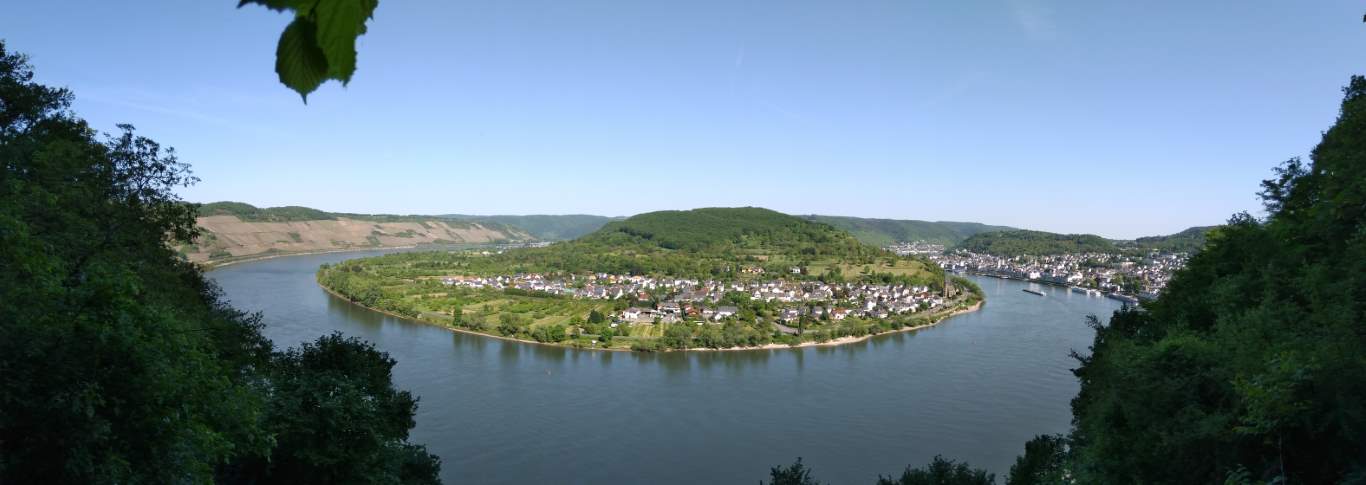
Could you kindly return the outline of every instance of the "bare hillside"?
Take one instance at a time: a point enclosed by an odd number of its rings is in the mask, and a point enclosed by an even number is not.
[[[533,239],[523,231],[511,227],[433,218],[389,222],[341,217],[325,220],[267,221],[245,221],[235,215],[209,215],[196,219],[203,235],[192,244],[183,245],[178,248],[193,262],[214,263],[249,257],[279,254],[409,246],[431,244],[519,242]]]

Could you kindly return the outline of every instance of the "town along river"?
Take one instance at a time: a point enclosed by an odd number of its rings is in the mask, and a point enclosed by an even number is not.
[[[919,331],[890,334],[843,346],[751,351],[643,353],[589,351],[521,343],[461,333],[381,315],[327,294],[314,282],[319,265],[381,252],[295,256],[228,266],[209,273],[238,309],[264,312],[267,335],[283,348],[336,331],[369,340],[396,359],[395,383],[422,398],[411,438],[442,458],[446,483],[758,483],[772,466],[790,464],[800,455],[822,482],[870,485],[879,473],[899,475],[907,464],[922,466],[938,454],[990,469],[1001,481],[1026,441],[1038,434],[1066,432],[1070,421],[1069,401],[1078,391],[1069,350],[1085,351],[1094,333],[1085,323],[1088,313],[1107,318],[1120,304],[1112,300],[1035,286],[1046,298],[1020,291],[1027,283],[976,277],[988,300],[980,311],[964,314]]]

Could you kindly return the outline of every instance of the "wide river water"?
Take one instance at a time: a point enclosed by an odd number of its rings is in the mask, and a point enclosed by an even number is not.
[[[823,483],[872,484],[880,474],[898,474],[907,464],[923,465],[939,454],[991,470],[1000,482],[1027,440],[1038,434],[1066,432],[1070,421],[1069,401],[1078,391],[1069,350],[1085,351],[1094,333],[1084,323],[1088,313],[1107,319],[1119,302],[1013,281],[976,277],[988,299],[981,311],[954,317],[926,330],[880,336],[851,345],[774,350],[643,354],[577,350],[513,342],[455,332],[378,314],[326,294],[313,277],[318,265],[381,253],[354,252],[287,257],[230,266],[209,272],[237,308],[264,313],[267,335],[279,346],[290,346],[335,331],[367,339],[396,359],[395,382],[422,398],[411,438],[442,458],[446,483],[758,483],[772,466],[790,464],[800,455]],[[1042,297],[1020,291],[1031,286],[1048,294]]]

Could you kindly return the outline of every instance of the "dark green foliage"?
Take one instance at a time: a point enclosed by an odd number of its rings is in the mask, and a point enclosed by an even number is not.
[[[1058,234],[1039,231],[1023,230],[980,233],[967,238],[956,247],[977,253],[990,254],[1009,257],[1023,255],[1049,255],[1071,253],[1115,253],[1117,249],[1113,242],[1096,235],[1084,234]]]
[[[1160,236],[1141,237],[1134,240],[1109,240],[1098,236],[1086,234],[1059,234],[1040,231],[1018,230],[978,233],[963,240],[955,247],[974,252],[1009,257],[1028,255],[1049,255],[1073,253],[1170,252],[1195,253],[1203,247],[1209,234],[1218,229],[1217,225],[1192,227],[1175,234]]]
[[[899,242],[907,242],[922,241],[947,245],[954,245],[975,234],[989,232],[1017,230],[1015,228],[1004,226],[997,226],[968,222],[875,219],[838,216],[809,215],[803,217],[809,220],[827,224],[850,233],[864,243],[880,247]]]
[[[196,180],[171,151],[135,134],[130,126],[105,141],[69,111],[70,93],[34,84],[24,57],[7,53],[0,42],[0,233],[0,483],[183,483],[246,478],[253,465],[274,456],[329,455],[328,444],[309,440],[292,441],[288,451],[279,447],[288,430],[278,418],[296,389],[363,389],[360,399],[335,400],[326,412],[361,417],[377,410],[368,396],[384,397],[391,389],[386,371],[343,376],[313,372],[320,367],[301,365],[311,350],[276,353],[261,332],[260,317],[233,310],[195,267],[177,256],[170,243],[195,238],[195,207],[178,200],[173,191]],[[384,406],[384,419],[357,423],[349,432],[381,436],[389,443],[384,447],[348,450],[351,460],[376,466],[372,476],[430,482],[439,463],[400,441],[412,419],[411,397],[406,406]],[[369,369],[382,365],[358,351],[328,361],[333,368],[356,365]],[[316,407],[298,406],[289,419],[311,419],[321,415]],[[362,377],[367,388],[332,386]]]
[[[1020,456],[1010,470],[1007,482],[1010,485],[1049,485],[1065,483],[1065,477],[1068,454],[1068,443],[1066,438],[1060,435],[1041,435],[1026,443],[1024,455]]]
[[[1211,483],[1229,478],[1304,483],[1348,483],[1366,476],[1366,310],[1366,79],[1354,77],[1347,89],[1339,118],[1312,153],[1310,166],[1293,159],[1277,170],[1277,177],[1262,184],[1269,217],[1263,222],[1241,213],[1211,235],[1207,244],[1173,279],[1163,296],[1139,310],[1120,312],[1098,329],[1090,355],[1080,359],[1081,392],[1073,402],[1075,425],[1073,436],[1075,474],[1082,483]]]
[[[815,223],[767,209],[747,207],[743,208],[708,208],[683,211],[663,211],[640,214],[621,221],[611,222],[595,233],[585,237],[585,243],[597,240],[610,240],[621,235],[626,235],[644,244],[664,249],[696,252],[721,248],[742,249],[761,246],[778,253],[820,255],[827,252],[845,253],[862,251],[864,246],[846,233],[824,224]]]
[[[993,485],[995,476],[982,469],[972,469],[968,464],[945,459],[941,456],[936,456],[930,464],[919,468],[912,468],[908,466],[901,476],[897,478],[879,476],[877,485]]]
[[[227,215],[237,216],[241,221],[252,222],[282,222],[320,220],[336,220],[336,215],[307,207],[292,206],[263,208],[258,208],[251,205],[239,202],[225,202],[208,203],[200,205],[198,212],[200,216]]]
[[[900,476],[895,478],[879,476],[877,485],[993,485],[995,476],[981,469],[973,469],[966,463],[959,463],[936,456],[930,464],[919,468],[907,467]],[[798,458],[796,462],[786,467],[771,467],[769,485],[820,485],[818,481],[811,476],[811,468],[803,464],[802,459]]]
[[[733,276],[742,264],[761,265],[770,258],[787,259],[789,263],[775,263],[774,272],[784,272],[792,260],[822,258],[871,263],[875,257],[890,255],[884,251],[862,244],[848,234],[830,227],[765,209],[753,208],[710,208],[687,211],[665,211],[642,214],[608,224],[598,231],[573,241],[563,242],[544,248],[517,251],[489,258],[481,264],[504,269],[510,266],[526,271],[606,272],[620,274],[663,274],[686,277],[723,278]]]
[[[306,103],[306,96],[328,79],[337,80],[347,85],[356,68],[355,40],[366,32],[366,23],[372,16],[379,0],[240,0],[239,7],[249,4],[257,4],[273,10],[294,12],[295,18],[283,32],[277,45],[276,60],[276,71],[282,84],[298,92]]]
[[[1210,232],[1214,230],[1219,226],[1200,226],[1192,227],[1175,234],[1161,236],[1141,237],[1131,241],[1123,241],[1116,243],[1123,248],[1134,248],[1142,251],[1181,252],[1193,253],[1202,249]]]
[[[820,485],[820,482],[811,477],[811,469],[803,464],[800,456],[793,464],[786,467],[771,467],[770,480],[766,485]],[[762,481],[760,485],[765,485]]]
[[[235,471],[235,480],[283,483],[436,483],[440,460],[419,446],[405,443],[418,401],[407,392],[395,389],[392,384],[393,359],[368,343],[336,333],[278,355],[273,367],[270,382],[271,398],[264,417],[276,443],[268,459],[248,460]]]
[[[189,264],[181,263],[162,236],[184,241],[194,235],[193,211],[175,199],[172,189],[193,181],[185,165],[152,141],[133,135],[131,127],[101,144],[94,131],[68,111],[71,93],[34,84],[24,57],[7,52],[0,48],[0,161],[0,330],[0,483],[40,483],[175,482],[210,477],[215,464],[238,452],[265,449],[269,439],[258,425],[260,398],[253,381],[236,371],[263,363],[271,346],[256,333],[259,321],[220,304],[213,289]]]

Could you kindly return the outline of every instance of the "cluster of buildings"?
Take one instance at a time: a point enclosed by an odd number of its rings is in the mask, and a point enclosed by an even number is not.
[[[1063,254],[1059,255],[1002,257],[958,250],[928,256],[948,271],[1022,280],[1094,290],[1108,294],[1117,299],[1132,302],[1142,299],[1153,299],[1164,289],[1174,272],[1183,267],[1189,256],[1185,253],[1157,253],[1141,255],[1098,253]]]
[[[887,250],[902,256],[911,255],[929,255],[942,253],[945,249],[944,244],[931,243],[923,241],[915,242],[900,242],[883,247]]]
[[[739,313],[738,306],[720,304],[725,300],[734,302],[737,298],[726,298],[727,294],[741,294],[741,300],[778,308],[774,317],[780,322],[791,323],[804,318],[842,320],[849,317],[881,318],[936,308],[946,304],[943,295],[926,286],[891,284],[829,283],[816,281],[774,280],[759,282],[725,282],[712,280],[678,279],[608,274],[576,275],[560,278],[533,273],[491,277],[449,276],[440,279],[444,285],[467,288],[503,290],[512,289],[578,298],[609,300],[630,299],[636,304],[613,315],[618,322],[632,324],[685,321],[718,322]]]

